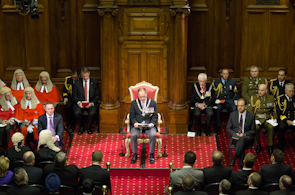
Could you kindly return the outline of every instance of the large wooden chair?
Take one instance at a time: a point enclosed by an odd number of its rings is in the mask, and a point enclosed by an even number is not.
[[[147,82],[143,81],[139,83],[138,83],[134,86],[130,86],[129,89],[131,100],[132,101],[138,98],[138,94],[137,93],[138,89],[143,88],[145,88],[147,91],[147,98],[157,101],[158,91],[159,91],[159,87],[153,85]],[[130,157],[130,150],[129,146],[130,140],[130,123],[129,112],[125,121],[125,124],[127,124],[127,135],[125,140],[126,152],[125,156],[126,158]],[[156,141],[158,145],[158,147],[157,154],[160,159],[162,156],[161,151],[162,143],[162,139],[160,133],[161,132],[157,132],[156,135]],[[145,133],[141,133],[137,140],[138,143],[149,143],[149,139],[146,135]],[[158,119],[157,124],[158,131],[161,131],[160,130],[160,124],[162,124],[161,116],[158,112]]]

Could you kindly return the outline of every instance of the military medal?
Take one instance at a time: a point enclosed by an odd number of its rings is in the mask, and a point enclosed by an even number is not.
[[[230,90],[232,90],[232,85],[229,86]]]

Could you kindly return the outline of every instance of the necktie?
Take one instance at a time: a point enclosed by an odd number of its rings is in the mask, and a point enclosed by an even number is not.
[[[226,85],[227,81],[228,80],[224,80],[224,85]]]
[[[55,136],[54,128],[53,125],[52,116],[49,116],[50,122],[49,121],[50,127],[50,131],[51,131],[53,136]]]
[[[241,115],[239,125],[239,133],[243,133],[242,132],[243,118],[243,117],[242,113]]]
[[[85,97],[85,101],[87,101],[87,81],[85,81],[84,92]]]

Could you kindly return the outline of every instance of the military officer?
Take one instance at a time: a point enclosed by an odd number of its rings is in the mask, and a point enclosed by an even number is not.
[[[283,94],[277,97],[277,108],[276,110],[279,117],[278,120],[278,148],[282,150],[283,150],[284,142],[284,137],[285,133],[288,128],[295,130],[295,125],[293,122],[295,118],[295,98],[293,98],[294,92],[294,85],[291,83],[289,83],[285,85],[285,94]]]
[[[270,80],[270,85],[269,90],[275,98],[283,94],[285,94],[285,85],[289,83],[291,83],[291,81],[285,80],[287,75],[287,71],[284,69],[280,69],[278,73],[278,77],[279,78]]]
[[[221,72],[221,79],[214,80],[212,84],[216,97],[215,103],[217,107],[215,114],[216,119],[215,120],[215,125],[216,133],[219,134],[220,130],[220,116],[222,109],[226,109],[230,112],[232,112],[236,110],[236,106],[239,95],[236,84],[236,80],[229,78],[229,70],[227,69],[222,69]]]
[[[251,96],[257,95],[258,91],[258,88],[260,84],[264,84],[268,85],[268,83],[266,79],[258,76],[259,74],[259,70],[257,66],[253,65],[250,68],[250,77],[244,79],[244,81],[242,85],[242,97],[246,99],[246,101],[249,101]]]
[[[273,95],[268,95],[267,92],[267,87],[265,84],[261,84],[259,87],[258,91],[258,95],[252,95],[249,102],[247,110],[255,114],[256,131],[256,143],[257,145],[256,152],[259,153],[261,149],[260,140],[260,132],[259,130],[263,127],[267,129],[268,145],[268,151],[270,155],[273,151],[274,128],[274,126],[267,122],[270,119],[276,118],[275,109],[275,100]]]
[[[75,83],[79,78],[77,72],[78,71],[73,71],[71,76],[69,76],[65,77],[65,83],[63,89],[63,102],[65,106],[67,121],[67,127],[68,129],[72,129],[75,128],[75,118],[73,114],[74,112],[73,108],[74,106],[74,102],[72,98],[72,92],[73,86]]]

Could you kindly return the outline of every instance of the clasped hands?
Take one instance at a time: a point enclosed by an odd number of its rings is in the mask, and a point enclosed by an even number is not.
[[[204,103],[198,103],[197,106],[199,109],[203,110],[208,106]]]
[[[237,136],[242,137],[244,136],[244,133],[236,133]]]
[[[153,124],[151,122],[148,126],[148,128],[152,128],[153,126]],[[135,123],[134,126],[136,128],[138,128],[139,127],[138,123]]]

